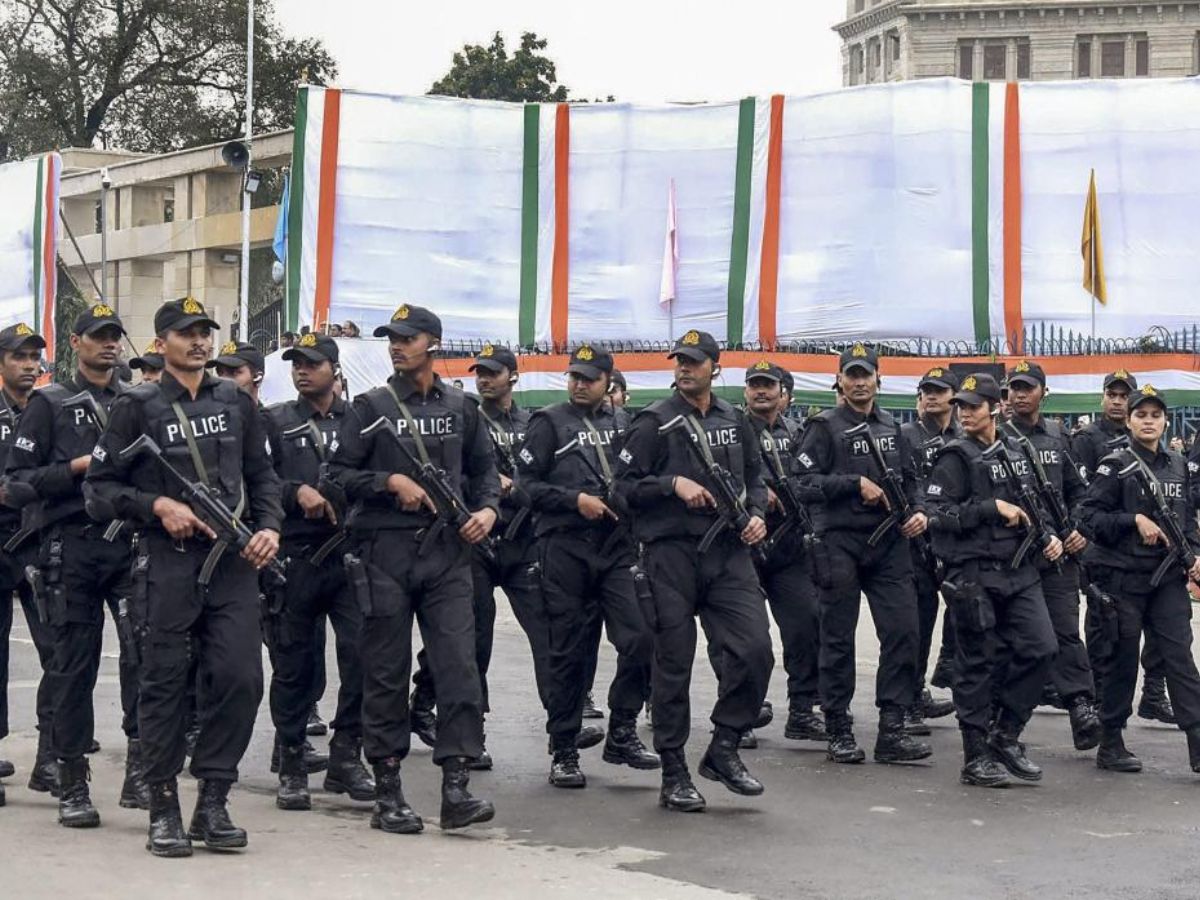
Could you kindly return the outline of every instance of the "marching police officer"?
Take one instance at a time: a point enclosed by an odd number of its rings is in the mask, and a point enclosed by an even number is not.
[[[362,671],[358,648],[363,618],[342,564],[346,502],[340,487],[330,478],[328,466],[346,422],[348,404],[335,393],[339,354],[338,344],[330,337],[309,333],[282,354],[292,365],[292,376],[299,398],[267,409],[266,426],[275,468],[281,480],[284,515],[280,555],[289,560],[287,584],[277,593],[269,593],[268,634],[274,649],[270,695],[272,715],[280,743],[279,787],[275,803],[282,809],[311,809],[305,744],[317,653],[324,653],[324,644],[313,639],[316,628],[327,614],[334,628],[340,684],[324,789],[362,801],[373,801],[376,787],[361,761],[362,735]]]
[[[957,633],[953,695],[963,739],[964,765],[959,778],[964,784],[997,788],[1009,784],[1008,773],[1027,782],[1041,780],[1042,770],[1027,758],[1019,737],[1038,700],[1058,646],[1031,551],[1016,557],[1032,524],[1030,515],[1018,504],[1018,478],[1028,486],[1031,473],[1016,444],[997,430],[996,419],[1001,394],[995,379],[985,373],[966,376],[953,398],[965,436],[949,443],[937,456],[925,494],[935,522],[933,533],[934,549],[947,568],[943,591],[953,610],[952,621]],[[1052,562],[1062,556],[1062,542],[1050,533],[1036,536],[1044,558]],[[1001,641],[1012,654],[1006,667],[995,666],[995,642]]]
[[[38,751],[28,784],[32,791],[57,793],[57,766],[50,744],[54,709],[53,630],[39,612],[29,583],[24,576],[25,566],[36,562],[36,546],[29,533],[22,531],[20,513],[0,503],[0,545],[5,549],[0,555],[0,728],[0,740],[9,733],[7,695],[9,664],[9,638],[13,615],[12,592],[17,592],[42,670],[36,697]],[[0,470],[4,465],[15,438],[18,424],[41,370],[41,354],[47,343],[27,325],[19,323],[0,330]],[[0,778],[11,777],[15,771],[11,762],[0,759]],[[4,788],[0,783],[0,806],[4,806]],[[5,489],[0,485],[0,500]]]
[[[151,342],[142,354],[130,360],[129,364],[130,370],[137,370],[141,372],[141,383],[155,383],[160,380],[164,366],[163,358],[157,351],[156,343]]]
[[[1079,594],[1079,566],[1071,557],[1080,557],[1088,543],[1076,529],[1062,537],[1066,557],[1055,567],[1042,565],[1042,590],[1058,640],[1059,648],[1051,669],[1051,684],[1068,710],[1074,745],[1078,751],[1096,748],[1100,738],[1100,724],[1094,708],[1094,688],[1088,654],[1080,637]],[[1074,514],[1087,488],[1077,469],[1070,461],[1071,441],[1064,427],[1045,418],[1040,411],[1046,392],[1045,374],[1039,365],[1022,359],[1007,373],[1012,419],[1004,426],[1029,440],[1047,477],[1068,513]]]
[[[125,329],[112,308],[99,303],[81,314],[74,323],[69,341],[78,358],[78,370],[70,380],[34,392],[20,420],[6,466],[10,478],[31,488],[38,505],[26,511],[41,537],[40,562],[43,600],[54,635],[56,702],[51,743],[59,758],[61,789],[58,820],[66,827],[97,827],[101,819],[90,798],[87,753],[94,739],[93,693],[100,663],[105,603],[118,621],[120,600],[129,598],[130,540],[121,522],[93,522],[85,510],[82,479],[113,402],[127,389],[114,374]],[[129,646],[121,646],[120,663],[123,727],[127,737],[126,774],[119,805],[145,809],[148,804],[139,737],[136,669]]]
[[[614,360],[608,352],[584,343],[572,353],[567,369],[569,400],[534,413],[518,460],[519,484],[530,497],[543,570],[543,591],[549,635],[550,692],[547,727],[553,759],[548,782],[559,788],[585,788],[577,746],[595,636],[590,624],[599,606],[609,638],[620,656],[609,693],[610,725],[602,759],[644,770],[660,768],[660,759],[644,747],[636,732],[636,720],[646,697],[653,643],[636,595],[631,568],[636,560],[626,512],[616,500],[614,473],[618,432],[615,410],[606,402]]]
[[[618,469],[622,492],[634,514],[634,535],[642,544],[639,596],[654,634],[653,688],[654,744],[663,764],[660,805],[678,811],[702,811],[707,804],[690,779],[684,751],[690,728],[690,681],[696,645],[696,616],[721,650],[721,690],[711,715],[713,738],[699,765],[699,774],[743,795],[761,795],[764,786],[747,771],[737,752],[739,737],[756,720],[768,687],[773,660],[767,615],[749,548],[766,538],[765,514],[767,499],[754,432],[744,414],[712,392],[712,380],[719,372],[720,348],[711,334],[690,330],[677,340],[668,358],[675,360],[675,394],[639,412],[627,433]]]
[[[1118,369],[1104,377],[1102,386],[1101,415],[1075,435],[1072,445],[1075,458],[1085,480],[1091,478],[1101,460],[1128,442],[1128,405],[1131,395],[1138,389],[1137,378],[1125,369]],[[1137,715],[1143,719],[1176,725],[1175,714],[1167,694],[1163,663],[1153,632],[1145,631],[1142,664],[1145,674]],[[1092,649],[1104,642],[1098,640],[1098,611],[1089,609],[1086,621],[1086,630],[1097,696],[1103,695],[1101,682],[1103,667]]]
[[[1096,760],[1100,769],[1122,772],[1140,772],[1142,762],[1124,746],[1122,732],[1131,713],[1138,666],[1139,641],[1142,632],[1153,633],[1160,650],[1180,729],[1186,732],[1191,769],[1200,773],[1200,679],[1192,653],[1191,607],[1186,580],[1200,578],[1200,534],[1197,530],[1196,482],[1200,467],[1187,463],[1179,453],[1161,447],[1169,410],[1165,394],[1148,384],[1133,392],[1128,404],[1130,445],[1100,460],[1082,507],[1085,525],[1103,551],[1100,563],[1090,567],[1091,575],[1116,602],[1116,641],[1105,664],[1100,715],[1103,733]],[[1182,547],[1172,538],[1167,517],[1173,517],[1186,545]]]
[[[823,498],[813,504],[813,518],[821,540],[814,552],[814,580],[821,590],[820,691],[829,739],[829,758],[838,763],[861,763],[866,756],[854,739],[849,711],[855,687],[855,634],[863,592],[867,597],[880,641],[879,667],[876,682],[876,704],[880,710],[878,736],[874,751],[875,761],[888,763],[921,760],[931,755],[931,748],[905,734],[904,713],[916,700],[918,641],[917,605],[911,556],[907,540],[923,534],[927,524],[911,454],[895,419],[876,405],[879,382],[876,352],[858,342],[840,355],[838,381],[845,399],[844,404],[810,418],[805,428],[798,457],[803,482]],[[883,483],[889,474],[897,481],[910,510],[891,509]],[[882,471],[874,458],[871,442],[878,448],[889,471]]]
[[[954,415],[951,399],[960,380],[947,366],[939,365],[927,370],[918,383],[919,417],[902,425],[901,432],[912,454],[913,466],[924,486],[938,451],[962,434]],[[930,730],[923,720],[947,716],[955,710],[952,702],[933,698],[925,683],[939,606],[939,587],[936,575],[914,548],[912,553],[918,604],[919,643],[917,661],[916,701],[906,716],[906,730],[911,734],[929,734]],[[932,681],[935,686],[950,687],[951,662],[954,653],[953,628],[944,618],[941,648]]]
[[[261,416],[252,398],[232,383],[205,373],[217,324],[195,299],[167,301],[155,314],[154,325],[166,369],[160,382],[132,387],[114,405],[108,426],[92,457],[86,484],[95,506],[107,505],[141,529],[134,567],[133,609],[141,646],[141,728],[146,779],[150,785],[150,822],[147,849],[159,856],[190,856],[192,840],[201,840],[213,850],[245,847],[248,835],[230,821],[225,802],[251,735],[263,689],[259,595],[256,571],[268,565],[277,553],[282,516],[279,482],[269,457]],[[185,759],[185,699],[191,655],[198,656],[205,708],[189,770],[200,781],[197,803],[189,831],[183,830],[176,781]],[[228,523],[208,523],[189,502],[189,496],[166,470],[165,461],[190,483],[202,485],[253,531],[240,556],[229,544]],[[142,435],[156,443],[147,456],[127,452]]]
[[[218,377],[234,381],[238,387],[248,392],[257,403],[259,398],[259,392],[265,370],[265,360],[261,351],[251,343],[230,341],[222,345],[217,356],[208,362],[207,366],[215,371]]]
[[[497,519],[501,489],[485,424],[474,401],[436,375],[432,366],[442,338],[442,321],[429,309],[403,304],[374,335],[388,337],[395,374],[386,384],[356,398],[353,407],[358,427],[347,425],[334,458],[334,473],[356,508],[349,523],[359,554],[348,559],[352,579],[365,613],[361,652],[364,670],[364,741],[367,758],[374,767],[377,789],[372,826],[393,833],[417,833],[424,824],[404,799],[399,769],[411,746],[407,688],[411,667],[412,620],[418,619],[436,688],[438,717],[434,762],[443,768],[441,827],[446,830],[492,819],[493,805],[468,793],[469,763],[482,753],[482,695],[476,662],[470,560],[471,546],[485,542]]]

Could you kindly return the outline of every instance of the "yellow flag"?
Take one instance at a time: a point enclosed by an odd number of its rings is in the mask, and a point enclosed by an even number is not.
[[[1106,304],[1107,298],[1106,282],[1104,270],[1100,215],[1094,168],[1091,177],[1085,206],[1081,245],[1081,252],[1083,259],[1083,286],[1100,304]]]

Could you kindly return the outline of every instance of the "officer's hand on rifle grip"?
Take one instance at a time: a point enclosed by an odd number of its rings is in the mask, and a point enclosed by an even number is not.
[[[508,497],[513,489],[514,483],[513,479],[499,472],[499,477],[501,488],[501,493],[502,497]]]
[[[716,506],[716,502],[711,493],[701,485],[690,479],[683,476],[676,476],[673,485],[675,495],[684,502],[689,509],[700,509]]]
[[[257,569],[262,569],[274,559],[279,549],[279,536],[276,531],[265,529],[254,533],[241,555]]]
[[[769,487],[767,488],[768,500],[767,508],[769,512],[782,512],[783,509],[776,492]]]
[[[618,516],[600,498],[581,492],[577,498],[577,509],[584,518],[590,521],[596,521],[608,516],[617,522]]]
[[[1136,524],[1142,543],[1148,546],[1152,546],[1167,542],[1164,533],[1154,521],[1144,514],[1138,513],[1135,518]]]
[[[214,530],[195,514],[191,507],[186,504],[161,495],[153,503],[152,511],[160,520],[164,529],[175,540],[189,539],[197,533],[203,534],[214,540],[218,538]]]
[[[490,508],[484,508],[473,513],[460,529],[459,534],[464,541],[470,544],[477,544],[483,541],[491,531],[496,521],[496,512]]]
[[[880,505],[881,504],[890,511],[890,505],[887,499],[886,492],[878,485],[870,479],[865,476],[860,476],[860,495],[863,503],[868,506]]]
[[[925,532],[928,526],[928,518],[923,512],[913,512],[903,524],[901,531],[902,535],[907,538],[914,538]]]
[[[415,512],[423,505],[436,515],[437,509],[433,502],[425,491],[417,482],[405,475],[398,473],[389,476],[386,485],[386,489],[395,495],[397,504],[406,512]]]
[[[301,485],[297,491],[297,502],[303,510],[305,518],[310,519],[328,518],[331,524],[336,525],[336,513],[331,505],[316,489],[309,485]]]
[[[1077,555],[1087,548],[1088,541],[1077,531],[1072,531],[1063,543],[1065,552],[1072,555]]]
[[[1051,536],[1047,542],[1043,552],[1044,557],[1050,562],[1055,562],[1061,558],[1063,554],[1063,543],[1057,536]]]
[[[92,456],[90,454],[81,456],[72,459],[69,464],[72,475],[81,475],[85,474],[89,466]]]
[[[741,534],[741,540],[745,543],[752,546],[757,544],[765,539],[767,532],[766,525],[762,518],[756,516],[752,516]]]
[[[1027,527],[1030,525],[1028,515],[1018,506],[1007,501],[997,498],[995,502],[998,513],[1002,518],[1006,527],[1015,528],[1023,525]]]

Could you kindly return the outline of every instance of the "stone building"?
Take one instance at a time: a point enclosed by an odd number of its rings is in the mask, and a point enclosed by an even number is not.
[[[1063,80],[1083,78],[1191,76],[1200,72],[1200,2],[1134,3],[1117,0],[905,0],[846,0],[846,20],[834,27],[843,41],[843,84],[847,86],[953,75],[968,80]]]

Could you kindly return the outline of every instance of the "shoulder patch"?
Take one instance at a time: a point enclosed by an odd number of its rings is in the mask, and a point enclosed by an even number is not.
[[[633,457],[628,449],[622,449],[618,456],[621,462],[627,465],[632,465]]]
[[[1112,468],[1108,464],[1102,463],[1097,466],[1096,474],[1104,476],[1112,476]]]
[[[927,494],[931,496],[940,496],[943,492],[942,486],[938,484],[930,484],[927,489]]]

